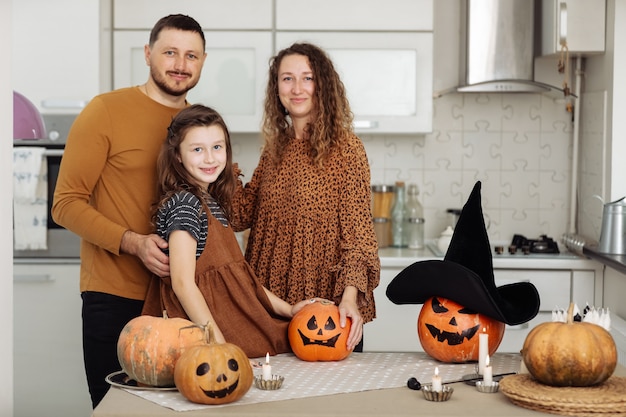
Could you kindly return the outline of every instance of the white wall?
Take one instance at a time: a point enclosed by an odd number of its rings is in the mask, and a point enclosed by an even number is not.
[[[0,178],[5,179],[0,182],[0,193],[3,197],[0,201],[0,230],[6,231],[0,234],[0,265],[3,265],[3,275],[0,280],[0,326],[2,333],[0,340],[0,393],[0,416],[11,416],[13,412],[13,296],[12,233],[7,233],[12,230],[12,142],[7,139],[12,138],[13,112],[13,99],[11,83],[11,73],[10,66],[0,64],[0,138],[4,139],[0,141]],[[11,39],[11,31],[12,23],[11,16],[12,0],[0,0],[0,39]],[[5,52],[11,56],[11,44],[7,45],[5,41]]]

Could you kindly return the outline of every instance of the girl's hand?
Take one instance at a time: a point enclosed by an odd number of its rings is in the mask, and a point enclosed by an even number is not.
[[[333,301],[318,297],[314,297],[314,298],[303,300],[299,302],[292,306],[291,311],[291,317],[292,317],[304,307],[307,305],[317,302],[321,302],[322,301],[334,304],[334,302]]]

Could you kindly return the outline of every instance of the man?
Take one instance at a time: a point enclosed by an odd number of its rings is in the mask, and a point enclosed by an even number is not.
[[[149,42],[144,49],[146,63],[150,68],[149,78],[144,85],[121,89],[97,96],[86,107],[76,119],[69,133],[54,195],[52,214],[55,222],[81,236],[81,258],[80,289],[82,298],[83,338],[84,361],[93,407],[97,406],[109,388],[104,377],[120,368],[116,352],[116,343],[122,328],[131,319],[140,314],[151,274],[169,276],[168,258],[161,249],[167,247],[167,242],[151,232],[151,206],[156,196],[156,159],[172,118],[179,110],[187,105],[186,94],[198,82],[206,56],[204,35],[200,26],[194,19],[183,15],[170,15],[159,20],[151,31]]]

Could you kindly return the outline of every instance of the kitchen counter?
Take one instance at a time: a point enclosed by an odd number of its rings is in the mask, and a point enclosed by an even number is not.
[[[359,417],[392,415],[397,416],[503,416],[555,416],[513,405],[503,393],[487,394],[478,392],[475,387],[460,383],[452,384],[454,391],[450,400],[446,402],[433,402],[425,400],[422,393],[405,388],[384,389],[344,394],[251,404],[238,406],[234,405],[201,410],[184,412],[184,416],[262,416],[317,417],[321,415],[343,417],[359,416]],[[181,413],[158,405],[113,386],[103,400],[93,412],[92,417],[144,417],[181,416]],[[626,376],[626,368],[618,364],[614,376]]]
[[[583,246],[583,254],[588,257],[604,264],[615,269],[621,273],[626,274],[626,255],[605,254],[597,251],[597,245],[592,245],[588,246]]]
[[[499,269],[596,269],[594,261],[584,256],[578,255],[572,252],[563,250],[558,254],[537,254],[527,255],[519,254],[511,255],[507,253],[501,254],[492,253],[493,267]],[[442,260],[444,255],[435,248],[432,243],[428,243],[426,248],[422,249],[394,248],[391,247],[379,249],[379,254],[381,267],[405,267],[410,265],[415,262],[434,259]]]

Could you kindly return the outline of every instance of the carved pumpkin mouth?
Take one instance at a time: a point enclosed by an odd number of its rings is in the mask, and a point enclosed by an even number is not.
[[[335,348],[336,343],[341,334],[341,333],[338,334],[329,339],[325,340],[312,339],[304,335],[300,329],[297,330],[301,338],[303,345],[316,345],[323,346],[331,348]]]
[[[480,324],[465,330],[459,333],[459,332],[454,333],[446,331],[442,331],[435,326],[430,324],[425,324],[431,335],[435,338],[440,342],[448,341],[448,345],[458,345],[463,343],[465,339],[470,340],[476,333],[480,329]]]
[[[219,390],[205,390],[201,388],[201,389],[207,397],[212,398],[224,398],[226,397],[235,391],[238,385],[239,381],[239,379],[237,379],[234,383],[227,387],[223,389]]]

